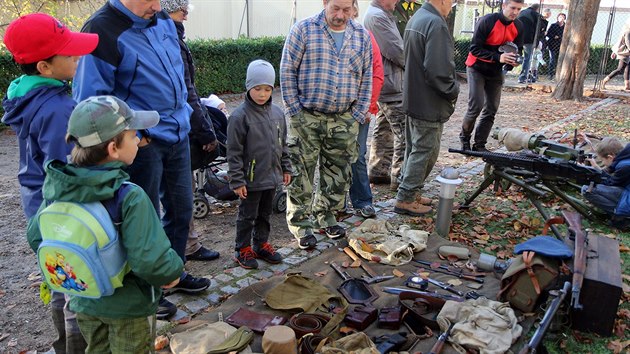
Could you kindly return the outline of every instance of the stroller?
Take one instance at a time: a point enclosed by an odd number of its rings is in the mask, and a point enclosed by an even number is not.
[[[206,218],[210,211],[210,205],[207,195],[208,195],[219,201],[232,201],[239,198],[229,187],[229,178],[227,172],[226,148],[227,134],[227,118],[221,110],[209,106],[205,106],[208,112],[209,117],[213,125],[217,139],[219,143],[216,149],[210,153],[204,152],[199,148],[191,148],[191,163],[194,173],[196,188],[193,199],[193,218],[198,219]],[[281,185],[276,191],[273,201],[273,210],[277,213],[282,213],[286,211],[287,193]]]

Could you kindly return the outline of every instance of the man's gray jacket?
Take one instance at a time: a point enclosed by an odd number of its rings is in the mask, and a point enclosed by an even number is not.
[[[425,2],[421,9],[416,12],[407,24],[404,36],[405,68],[403,108],[410,118],[434,122],[446,122],[452,114],[459,92],[459,84],[456,77],[454,58],[454,47],[453,40],[445,20],[431,4]]]
[[[364,18],[364,25],[373,35],[380,49],[383,61],[384,75],[384,83],[378,100],[381,102],[395,102],[402,101],[403,79],[404,69],[405,65],[403,49],[403,42],[396,24],[397,20],[396,16],[382,9],[374,0],[367,9]]]

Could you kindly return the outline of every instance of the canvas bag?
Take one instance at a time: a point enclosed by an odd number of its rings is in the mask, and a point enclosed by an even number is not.
[[[511,306],[524,312],[532,312],[538,303],[543,291],[550,286],[555,284],[559,274],[560,262],[555,259],[541,256],[531,251],[526,251],[521,255],[517,256],[510,265],[504,274],[501,280],[501,288],[497,297],[501,301],[505,301],[509,302]]]
[[[127,261],[126,253],[120,242],[119,227],[122,221],[122,201],[131,188],[132,183],[125,182],[115,193],[113,198],[99,202],[83,203],[54,201],[38,213],[35,220],[39,225],[42,241],[37,250],[38,263],[45,281],[51,290],[74,296],[93,298],[112,295],[117,287],[121,287],[124,276],[130,271]]]

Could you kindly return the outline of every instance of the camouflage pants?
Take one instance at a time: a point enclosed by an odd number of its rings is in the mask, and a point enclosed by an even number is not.
[[[405,156],[402,180],[397,193],[397,200],[404,202],[413,202],[416,198],[416,193],[420,193],[424,185],[425,180],[432,170],[437,160],[439,154],[441,138],[444,124],[439,122],[429,122],[406,118],[406,134],[407,144]]]
[[[287,211],[287,221],[290,232],[297,238],[303,237],[306,230],[310,230],[316,227],[326,227],[336,225],[335,212],[341,208],[351,180],[351,165],[358,157],[357,139],[359,124],[349,112],[341,114],[329,114],[303,111],[289,118],[288,147],[294,171],[292,183],[288,186]],[[319,177],[316,190],[313,190],[315,173],[319,161]],[[317,220],[318,225],[314,222],[313,217]]]
[[[375,123],[370,149],[368,167],[368,173],[371,182],[376,182],[390,180],[394,182],[400,177],[400,173],[403,162],[405,150],[405,115],[402,109],[402,102],[379,102],[379,111]]]

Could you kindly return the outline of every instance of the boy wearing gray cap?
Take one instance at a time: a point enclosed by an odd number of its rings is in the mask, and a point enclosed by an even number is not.
[[[268,241],[270,230],[270,220],[274,195],[280,182],[287,186],[291,181],[291,169],[286,140],[287,134],[286,121],[282,109],[271,102],[275,79],[275,70],[271,64],[263,60],[255,60],[248,65],[246,83],[247,92],[244,102],[233,112],[228,123],[227,144],[227,159],[229,167],[230,187],[241,199],[237,220],[236,232],[235,259],[244,269],[254,269],[258,267],[257,257],[271,263],[280,263],[282,259]]]
[[[169,288],[178,284],[183,268],[183,261],[172,248],[149,198],[142,188],[133,184],[125,184],[130,177],[122,168],[132,163],[137,153],[139,140],[135,131],[153,127],[159,122],[159,114],[154,111],[134,111],[124,102],[113,96],[95,96],[80,102],[73,111],[68,122],[67,142],[76,144],[72,151],[72,164],[67,164],[58,160],[48,161],[45,166],[46,174],[43,189],[44,201],[36,215],[30,220],[27,235],[30,246],[36,252],[51,227],[51,218],[40,217],[52,202],[92,203],[100,201],[104,205],[110,200],[120,201],[119,215],[123,216],[119,226],[120,240],[130,271],[123,276],[122,286],[115,288],[113,294],[94,298],[71,296],[70,309],[76,313],[80,329],[87,343],[86,353],[147,353],[153,346],[148,316],[155,315],[162,288]],[[54,220],[62,224],[77,215],[69,215]],[[93,236],[69,233],[74,237],[86,240]]]

